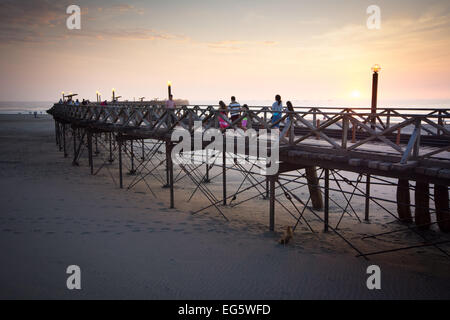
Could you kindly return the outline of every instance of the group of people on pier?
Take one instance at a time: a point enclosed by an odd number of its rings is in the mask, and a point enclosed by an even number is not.
[[[219,125],[221,129],[225,129],[230,126],[230,122],[234,124],[241,116],[241,113],[250,110],[247,104],[240,105],[237,101],[235,96],[231,96],[231,101],[227,107],[223,100],[219,101],[219,111],[221,115],[219,119]],[[271,105],[272,116],[271,121],[273,125],[272,128],[279,128],[280,119],[282,118],[282,111],[289,111],[294,112],[293,106],[291,102],[287,100],[286,107],[283,107],[283,103],[280,95],[277,94],[275,97],[275,102]],[[171,94],[165,104],[167,111],[174,111],[176,108],[175,102],[173,100],[173,95]],[[248,129],[247,128],[248,123],[248,119],[245,115],[241,120],[238,126],[244,130]],[[286,124],[289,124],[289,118],[286,119]]]
[[[245,130],[247,129],[248,121],[247,115],[240,120],[240,123],[234,123],[240,118],[242,114],[249,110],[247,103],[242,105],[237,101],[235,96],[232,96],[230,102],[227,106],[223,101],[219,101],[219,111],[221,115],[219,119],[219,125],[221,129],[225,129],[229,127],[231,123]],[[293,104],[289,101],[286,102],[286,107],[283,106],[281,96],[277,94],[274,102],[271,107],[272,115],[271,121],[273,125],[272,128],[279,128],[283,110],[284,111],[289,111],[294,112]],[[171,93],[168,100],[166,100],[165,105],[166,110],[170,111],[168,122],[176,121],[174,113],[177,107]],[[74,102],[71,96],[64,100],[60,98],[59,103],[62,104],[77,106],[90,104],[90,101],[83,99],[81,104],[77,98]],[[101,105],[107,105],[107,100],[101,102]],[[286,124],[289,124],[289,116],[286,120]]]

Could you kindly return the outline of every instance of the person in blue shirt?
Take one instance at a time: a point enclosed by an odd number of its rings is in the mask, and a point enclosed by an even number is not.
[[[279,123],[275,124],[277,121],[281,119],[281,112],[283,109],[281,97],[280,95],[276,95],[275,98],[276,101],[272,104],[272,106],[271,110],[276,112],[274,112],[272,113],[272,117],[271,121],[273,125],[272,124],[272,128],[279,128]]]

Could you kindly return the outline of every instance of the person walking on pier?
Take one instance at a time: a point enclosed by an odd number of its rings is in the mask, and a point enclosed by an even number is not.
[[[245,115],[242,120],[241,123],[241,128],[245,131],[247,130],[248,120],[248,119],[247,115]],[[245,103],[242,107],[242,110],[244,113],[249,111],[248,105],[246,104]]]
[[[231,98],[231,102],[229,106],[230,114],[231,118],[230,118],[232,123],[233,122],[237,120],[240,116],[240,109],[241,107],[239,103],[237,102],[235,97],[233,95]]]
[[[168,99],[165,104],[167,115],[167,125],[169,129],[171,127],[174,122],[175,124],[176,118],[174,112],[174,111],[176,108],[175,102],[173,100],[173,96],[174,95],[170,94]]]
[[[175,110],[176,106],[174,101],[173,100],[173,95],[171,94],[165,104],[167,110]]]
[[[219,104],[219,111],[222,116],[223,117],[219,117],[219,125],[221,129],[224,129],[228,127],[229,125],[227,121],[224,119],[228,119],[227,114],[228,112],[226,104],[222,101],[220,101]]]
[[[291,112],[295,112],[295,111],[291,102],[292,101],[287,101],[286,104],[286,111]],[[291,121],[291,116],[293,120],[294,118],[294,114],[289,114],[288,112],[288,117],[286,119],[286,126],[289,126]],[[286,137],[289,137],[290,131],[292,128],[286,132]]]
[[[271,110],[274,111],[272,115],[272,119],[271,121],[273,125],[272,124],[272,128],[279,128],[279,123],[276,123],[277,121],[281,119],[281,112],[283,109],[281,97],[280,95],[276,95],[275,98],[276,101],[273,104]]]

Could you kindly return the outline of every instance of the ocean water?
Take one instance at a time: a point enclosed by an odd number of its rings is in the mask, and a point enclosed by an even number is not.
[[[0,114],[27,114],[35,112],[42,113],[46,113],[46,110],[50,109],[54,102],[48,101],[0,101]]]

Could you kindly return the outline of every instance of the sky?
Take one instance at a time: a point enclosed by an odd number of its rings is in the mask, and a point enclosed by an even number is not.
[[[172,80],[174,97],[194,101],[227,101],[231,95],[237,96],[239,101],[271,100],[275,94],[281,94],[284,99],[304,101],[323,100],[357,101],[362,105],[369,105],[371,92],[371,66],[380,64],[380,101],[450,100],[450,1],[446,0],[334,0],[301,1],[235,0],[220,1],[208,0],[115,1],[108,0],[87,1],[0,0],[0,101],[57,101],[62,91],[76,93],[95,101],[95,91],[100,91],[103,97],[110,99],[112,87],[126,100],[145,96],[147,100],[167,96],[167,81]],[[66,25],[67,18],[66,7],[76,3],[81,9],[81,30],[69,30]],[[381,14],[381,29],[369,29],[367,8],[371,5],[379,6]]]

